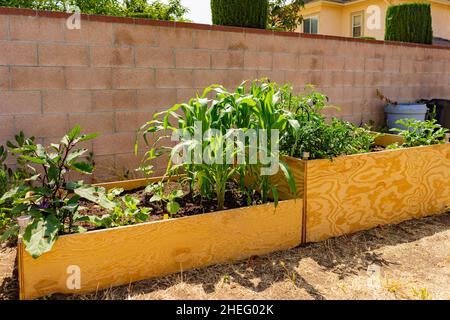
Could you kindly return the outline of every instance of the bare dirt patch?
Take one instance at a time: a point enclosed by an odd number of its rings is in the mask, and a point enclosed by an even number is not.
[[[319,243],[309,244],[290,250],[250,259],[236,263],[219,265],[199,270],[194,270],[157,279],[142,281],[130,285],[97,292],[91,295],[77,296],[52,295],[49,299],[450,299],[450,212],[443,215],[405,222],[398,225],[387,226],[332,239]],[[0,252],[0,299],[18,299],[17,278],[14,272],[15,250],[10,248],[2,248]]]

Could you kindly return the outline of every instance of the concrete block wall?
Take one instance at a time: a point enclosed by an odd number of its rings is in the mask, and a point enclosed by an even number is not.
[[[380,125],[384,120],[383,104],[376,96],[376,89],[380,89],[386,96],[402,101],[415,100],[421,98],[450,98],[450,48],[443,47],[360,40],[335,37],[205,25],[83,15],[80,30],[66,29],[66,14],[19,9],[0,8],[0,145],[20,130],[46,144],[56,141],[75,124],[79,124],[88,132],[99,132],[101,137],[85,145],[94,152],[97,168],[96,181],[124,178],[127,170],[136,168],[140,160],[133,153],[136,130],[155,113],[178,102],[184,102],[208,85],[215,83],[233,88],[246,79],[268,77],[279,83],[291,83],[299,92],[309,83],[316,85],[317,89],[329,96],[332,104],[340,107],[340,111],[327,111],[331,114],[360,124],[371,120]],[[158,167],[159,172],[165,168],[162,162]]]

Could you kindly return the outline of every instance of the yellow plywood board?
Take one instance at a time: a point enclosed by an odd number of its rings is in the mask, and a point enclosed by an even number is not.
[[[303,160],[294,158],[292,157],[284,156],[280,159],[288,165],[294,178],[296,184],[297,190],[296,194],[293,194],[286,178],[280,168],[277,173],[269,177],[269,182],[271,186],[276,186],[278,194],[280,200],[299,199],[303,197],[304,191],[304,177],[305,163]],[[247,175],[244,179],[246,185],[258,189],[258,186],[254,185],[255,180],[253,175]],[[272,193],[270,191],[268,196],[273,199]]]
[[[450,204],[450,144],[445,144],[379,152],[341,157],[331,160],[315,160],[307,162],[306,195],[306,242],[320,241],[335,236],[347,234],[381,225],[400,222],[407,219],[423,217],[444,212]]]
[[[285,162],[288,166],[294,178],[296,185],[297,190],[295,195],[293,195],[286,179],[285,175],[279,169],[278,173],[270,177],[270,181],[271,185],[276,185],[277,187],[280,199],[287,200],[285,199],[302,198],[304,193],[304,179],[305,161],[291,157],[284,156],[281,160]]]
[[[176,219],[148,223],[131,226],[72,235],[62,236],[55,244],[53,250],[34,260],[29,254],[20,250],[23,254],[19,258],[19,268],[21,276],[21,299],[29,299],[53,293],[84,293],[126,284],[136,281],[178,272],[185,270],[239,259],[294,247],[300,244],[302,228],[302,199],[280,202],[276,208],[271,204],[230,210]],[[79,268],[81,285],[79,290],[67,288],[67,283],[71,273]]]

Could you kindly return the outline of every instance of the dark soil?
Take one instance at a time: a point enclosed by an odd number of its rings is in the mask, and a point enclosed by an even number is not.
[[[383,146],[379,145],[375,145],[371,147],[371,152],[378,152],[386,150],[387,149]]]
[[[176,182],[167,182],[164,186],[164,193],[169,194],[175,190],[183,190],[184,194],[182,198],[174,200],[180,204],[180,209],[176,215],[171,218],[177,218],[220,211],[217,206],[216,199],[203,199],[199,196],[194,196],[190,193],[187,185]],[[238,185],[233,182],[228,184],[227,191],[225,197],[224,210],[239,208],[248,206],[261,204],[261,197],[257,192],[249,197],[241,192]],[[163,220],[166,213],[167,215],[166,203],[162,202],[149,202],[154,193],[146,193],[144,188],[124,192],[123,195],[130,195],[140,201],[139,207],[151,209],[151,213],[147,222]],[[92,202],[85,200],[80,200],[80,207],[84,207],[80,211],[80,215],[101,216],[108,214],[108,210]],[[83,226],[91,230],[95,228],[88,223],[83,223]]]

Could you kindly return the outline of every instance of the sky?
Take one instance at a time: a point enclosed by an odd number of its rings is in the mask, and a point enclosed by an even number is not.
[[[210,0],[181,0],[182,5],[189,8],[190,12],[186,16],[186,18],[191,20],[194,22],[199,23],[212,24],[210,5]]]

